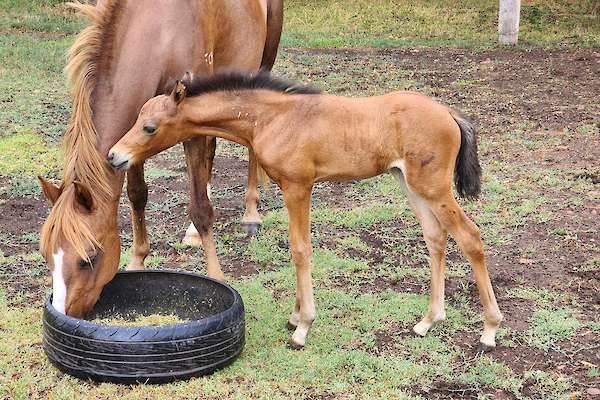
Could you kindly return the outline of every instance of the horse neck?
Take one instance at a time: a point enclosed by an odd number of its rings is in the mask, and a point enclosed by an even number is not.
[[[181,110],[183,120],[191,125],[192,130],[181,129],[178,133],[184,135],[188,132],[194,131],[193,135],[209,135],[219,137],[246,145],[251,145],[257,131],[263,129],[268,125],[284,110],[292,108],[300,99],[300,95],[291,95],[279,93],[268,90],[241,90],[235,93],[229,92],[214,92],[186,99]],[[178,141],[186,140],[188,138],[183,136]]]
[[[104,159],[112,146],[127,133],[134,124],[143,104],[157,93],[160,84],[163,67],[158,61],[150,63],[142,61],[151,51],[152,42],[138,43],[134,40],[130,40],[126,35],[117,35],[118,39],[113,45],[111,53],[113,61],[109,69],[97,70],[96,75],[96,82],[92,101],[93,121],[97,135],[97,149]],[[108,174],[113,200],[117,200],[120,196],[124,178],[124,173],[109,169]],[[127,54],[127,57],[119,57],[118,54]]]

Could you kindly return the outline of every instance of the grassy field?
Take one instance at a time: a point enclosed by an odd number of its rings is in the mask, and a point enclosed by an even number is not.
[[[424,338],[414,338],[409,330],[426,309],[428,280],[427,254],[418,225],[400,189],[389,175],[360,182],[317,185],[313,206],[314,277],[318,316],[304,351],[288,350],[285,323],[293,304],[294,274],[289,261],[285,213],[279,191],[273,187],[263,192],[261,210],[265,222],[258,238],[248,239],[239,230],[244,188],[245,152],[235,145],[220,143],[215,167],[214,204],[218,214],[216,230],[220,258],[232,285],[242,293],[247,311],[247,345],[240,359],[232,366],[209,377],[161,386],[126,386],[83,382],[57,372],[47,361],[41,347],[41,307],[49,291],[48,270],[37,250],[38,232],[48,210],[35,181],[36,173],[60,177],[61,156],[57,146],[69,116],[69,101],[62,74],[64,54],[82,24],[57,1],[4,0],[0,7],[0,298],[0,399],[52,398],[297,399],[459,399],[591,399],[600,387],[600,281],[599,205],[600,65],[597,49],[600,37],[597,1],[523,1],[522,46],[516,49],[495,48],[495,1],[417,2],[286,0],[286,31],[275,71],[288,77],[319,84],[325,91],[352,96],[377,94],[397,89],[417,90],[464,110],[480,127],[480,155],[484,169],[484,188],[481,200],[462,204],[482,229],[492,279],[506,320],[499,334],[499,349],[488,355],[476,357],[475,350],[482,324],[481,311],[470,270],[452,240],[448,247],[447,320]],[[203,272],[202,254],[181,245],[186,223],[186,182],[180,148],[159,155],[149,163],[147,175],[151,190],[148,214],[152,253],[147,266]],[[120,213],[124,249],[121,263],[127,262],[131,233],[125,195]]]
[[[434,0],[401,1],[385,0],[285,0],[285,25],[282,41],[284,47],[331,47],[432,45],[467,46],[479,48],[494,46],[497,40],[497,0],[476,0],[456,1]],[[549,47],[576,46],[592,47],[600,45],[600,6],[596,0],[527,0],[522,3],[520,35],[521,46]],[[0,8],[0,29],[8,31],[27,31],[52,35],[77,33],[81,26],[80,22],[62,7],[63,0],[4,0]]]

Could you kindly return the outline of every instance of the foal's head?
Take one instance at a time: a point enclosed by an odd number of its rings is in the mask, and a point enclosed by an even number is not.
[[[147,101],[142,108],[135,124],[117,144],[113,146],[108,155],[108,160],[111,165],[118,170],[126,170],[132,165],[177,144],[181,139],[179,135],[190,131],[191,125],[187,127],[179,106],[187,94],[184,84],[178,81],[170,96],[160,95]]]
[[[118,269],[120,245],[115,217],[111,219],[111,215],[116,214],[116,202],[102,201],[96,192],[95,196],[86,184],[76,181],[58,186],[40,177],[40,181],[44,194],[53,206],[41,234],[41,252],[52,271],[53,293],[52,305],[59,311],[73,317],[83,317],[93,308],[103,287],[113,278]]]

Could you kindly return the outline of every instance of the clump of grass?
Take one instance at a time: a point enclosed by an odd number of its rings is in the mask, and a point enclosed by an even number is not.
[[[527,287],[515,287],[507,290],[507,296],[509,297],[516,298],[533,301],[541,305],[546,305],[552,303],[558,296],[547,289],[539,289]]]
[[[524,374],[525,381],[528,385],[531,392],[536,394],[536,398],[545,399],[550,399],[565,400],[573,398],[573,394],[569,394],[569,389],[571,385],[570,379],[560,376],[554,376],[545,371],[537,370],[527,371]]]
[[[369,251],[369,245],[356,236],[347,236],[342,238],[338,238],[337,241],[339,248],[343,250],[347,249],[351,249],[362,252],[366,252]]]
[[[58,151],[54,146],[49,146],[37,135],[31,132],[24,132],[7,137],[0,138],[0,175],[9,177],[27,175],[47,174],[56,171],[59,165]]]
[[[530,319],[530,328],[525,334],[525,340],[529,345],[543,350],[548,351],[552,345],[561,340],[568,339],[581,327],[581,323],[570,314],[569,310],[563,309],[554,310],[544,309],[540,309],[534,313]]]

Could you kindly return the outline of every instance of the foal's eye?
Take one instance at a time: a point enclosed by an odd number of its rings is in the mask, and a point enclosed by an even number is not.
[[[146,134],[151,135],[155,133],[156,129],[156,127],[152,125],[147,125],[143,127],[143,130]]]

